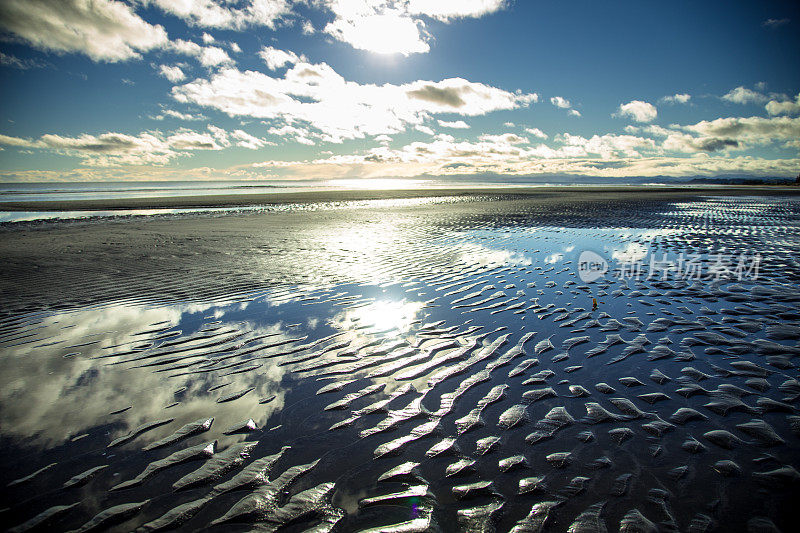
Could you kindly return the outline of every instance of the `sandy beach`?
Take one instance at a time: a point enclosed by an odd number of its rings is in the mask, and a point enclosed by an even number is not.
[[[376,528],[455,531],[491,523],[501,531],[546,520],[557,529],[603,521],[666,524],[675,531],[710,523],[731,531],[757,512],[785,531],[793,518],[789,504],[798,494],[797,420],[800,295],[799,190],[743,187],[734,189],[562,188],[528,190],[364,191],[291,195],[14,206],[28,210],[276,205],[281,209],[7,224],[0,229],[0,406],[3,519],[10,525],[56,523],[58,529],[75,529],[99,516],[117,529],[243,530],[262,523],[349,531]],[[609,270],[587,281],[579,267],[586,250]],[[736,262],[758,257],[759,267],[735,274]],[[713,278],[723,256],[729,264],[728,277]],[[669,276],[651,258],[672,263]]]
[[[93,295],[159,294],[181,298],[216,291],[237,283],[254,288],[269,279],[291,279],[296,266],[283,260],[272,260],[270,254],[288,240],[308,238],[308,249],[313,253],[318,235],[361,228],[365,233],[386,231],[383,222],[410,217],[408,224],[442,224],[455,217],[484,218],[533,208],[544,224],[553,215],[559,224],[603,224],[605,210],[622,204],[631,211],[666,202],[689,201],[708,196],[800,196],[800,188],[773,187],[691,188],[616,187],[556,187],[552,188],[518,189],[334,191],[254,195],[214,196],[59,202],[5,203],[1,208],[37,211],[121,210],[125,209],[254,206],[258,205],[327,204],[330,209],[230,213],[220,216],[141,217],[64,223],[53,222],[12,224],[0,229],[0,292],[5,296],[5,311],[13,316],[17,305],[64,306],[93,300]],[[434,203],[385,204],[388,200],[441,199]],[[132,284],[118,282],[120,278],[151,281]],[[349,209],[347,202],[367,202],[358,209]],[[178,279],[161,277],[175,271],[183,274]],[[259,261],[259,269],[254,270],[250,261]]]

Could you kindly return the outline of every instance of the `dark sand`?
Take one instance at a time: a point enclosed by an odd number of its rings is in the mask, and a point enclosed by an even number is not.
[[[159,297],[169,301],[200,298],[235,287],[256,288],[269,281],[297,282],[297,263],[276,258],[285,250],[305,241],[308,252],[293,259],[306,264],[319,254],[319,280],[329,280],[336,275],[321,268],[328,258],[316,243],[322,234],[334,236],[358,227],[367,232],[385,232],[382,221],[403,220],[403,226],[412,229],[420,224],[446,226],[451,220],[498,219],[522,209],[538,213],[546,224],[549,213],[559,213],[553,225],[602,225],[605,212],[623,206],[632,213],[679,201],[689,201],[705,197],[800,195],[800,188],[784,187],[677,188],[629,187],[556,187],[529,189],[458,189],[306,192],[302,193],[56,202],[21,202],[1,205],[5,210],[95,210],[240,206],[442,197],[462,197],[471,201],[415,205],[252,213],[230,213],[218,216],[188,214],[175,217],[141,217],[70,222],[18,223],[0,226],[0,297],[4,298],[3,315],[12,316],[19,311],[68,307],[108,298]]]

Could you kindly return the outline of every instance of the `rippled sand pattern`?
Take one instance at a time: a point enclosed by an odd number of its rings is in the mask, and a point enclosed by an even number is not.
[[[329,219],[304,231],[231,243],[229,271],[195,272],[188,259],[184,271],[164,253],[164,271],[138,271],[134,265],[81,265],[92,276],[63,268],[65,297],[60,301],[29,297],[44,280],[4,267],[22,285],[8,302],[0,328],[1,523],[12,531],[157,531],[161,530],[266,531],[793,531],[797,519],[792,506],[800,493],[800,386],[796,362],[800,352],[800,202],[791,199],[743,197],[683,202],[634,202],[531,206],[522,201],[496,201],[483,210],[372,210]],[[761,255],[758,277],[694,280],[650,271],[649,259],[697,253],[702,269],[715,264],[717,256]],[[577,256],[583,249],[597,252],[611,263],[643,257],[639,280],[608,275],[586,284],[577,275]]]

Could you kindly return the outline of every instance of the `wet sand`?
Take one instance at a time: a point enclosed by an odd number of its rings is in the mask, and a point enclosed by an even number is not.
[[[172,529],[316,531],[567,531],[704,531],[791,530],[795,517],[791,505],[800,491],[800,385],[796,363],[800,353],[800,204],[796,195],[743,188],[742,192],[691,190],[583,191],[443,197],[429,200],[319,206],[313,210],[13,225],[0,229],[0,288],[4,303],[0,324],[0,518],[8,527],[123,531]],[[714,254],[761,254],[758,278],[703,280],[651,277],[646,259],[639,280],[610,275],[586,284],[575,272],[581,250],[597,251],[613,266],[631,257],[696,254],[704,270],[715,265]]]
[[[787,194],[792,195],[800,194],[800,188],[777,186],[675,187],[671,186],[655,187],[622,186],[618,187],[601,186],[597,187],[582,186],[571,187],[499,188],[416,189],[392,190],[343,190],[309,191],[291,193],[211,195],[175,197],[132,198],[112,200],[97,200],[2,202],[0,209],[10,211],[54,211],[144,209],[210,207],[240,207],[260,205],[278,205],[323,202],[347,202],[363,200],[382,200],[436,197],[458,197],[482,195],[518,195],[534,201],[543,201],[552,198],[580,201],[596,199],[619,199],[629,197],[641,197],[653,199],[668,199],[689,198],[703,195],[726,196]]]
[[[441,225],[455,219],[490,219],[521,210],[533,210],[544,224],[551,213],[558,215],[552,224],[581,225],[603,224],[606,211],[623,205],[627,211],[648,210],[665,202],[692,201],[708,196],[767,196],[778,194],[788,197],[800,195],[800,188],[748,187],[719,188],[585,187],[562,188],[453,190],[352,191],[242,196],[81,201],[52,204],[47,202],[3,204],[4,209],[58,210],[246,206],[270,201],[282,205],[302,203],[313,210],[229,213],[219,216],[136,217],[128,219],[101,219],[92,221],[17,223],[0,227],[0,291],[6,303],[0,313],[13,317],[20,310],[46,309],[82,305],[102,298],[158,295],[167,300],[193,298],[224,292],[231,287],[257,288],[269,280],[297,283],[295,262],[306,262],[316,255],[317,236],[335,232],[335,228],[362,227],[365,233],[382,231],[379,220],[407,219],[407,225]],[[291,260],[272,260],[272,253],[290,248],[284,244],[304,239],[308,253],[295,255]],[[308,277],[327,279],[330,273],[321,268],[329,262],[320,260],[321,270]],[[346,208],[364,201],[358,210]],[[439,198],[431,205],[426,198]],[[164,278],[179,272],[179,278]]]

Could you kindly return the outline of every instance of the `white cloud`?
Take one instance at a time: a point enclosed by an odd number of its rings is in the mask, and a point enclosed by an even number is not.
[[[415,53],[425,53],[431,50],[421,31],[421,23],[401,11],[388,9],[380,13],[358,13],[347,17],[339,16],[325,27],[324,31],[338,40],[349,44],[354,48],[382,54],[389,54],[398,53],[406,56]]]
[[[169,48],[177,53],[189,56],[199,57],[202,52],[202,47],[196,43],[180,39],[175,40],[170,42]]]
[[[511,122],[505,122],[503,125],[508,128],[513,128],[515,127],[515,123]]]
[[[548,135],[538,128],[525,128],[525,131],[535,137],[543,139],[547,139]]]
[[[569,115],[572,116],[580,117],[581,113],[575,109],[571,109],[572,103],[567,99],[560,96],[555,96],[550,98],[551,104],[561,109],[566,109]]]
[[[438,124],[442,127],[458,129],[467,129],[471,127],[468,124],[462,120],[454,121],[450,121],[438,120]]]
[[[324,7],[334,15],[334,19],[324,27],[323,31],[337,39],[359,49],[377,53],[388,54],[398,53],[405,55],[428,52],[430,48],[428,41],[430,37],[426,30],[425,17],[434,19],[447,23],[468,17],[477,18],[504,8],[507,2],[502,0],[319,0],[315,3]]]
[[[20,59],[12,55],[5,54],[0,50],[0,65],[24,70],[32,68],[41,68],[47,65],[34,59]]]
[[[293,65],[305,59],[290,51],[286,51],[272,47],[265,47],[259,52],[259,56],[263,59],[270,70],[276,70],[283,67],[288,64]]]
[[[163,26],[150,24],[139,17],[127,4],[113,0],[96,0],[89,2],[82,0],[3,0],[0,4],[0,24],[4,29],[37,48],[50,51],[82,53],[94,60],[113,62],[141,57],[141,53],[165,46],[169,40]]]
[[[346,80],[325,63],[313,64],[302,61],[292,66],[282,77],[275,77],[259,72],[224,68],[207,79],[199,79],[185,85],[173,87],[172,94],[177,101],[217,109],[231,116],[244,116],[275,120],[304,129],[304,134],[299,136],[305,143],[312,137],[331,142],[383,134],[393,134],[424,123],[432,115],[443,113],[471,116],[482,115],[493,111],[521,108],[536,100],[536,94],[512,93],[501,89],[459,78],[452,78],[437,82],[421,80],[402,85],[383,85],[361,84]]]
[[[748,156],[731,157],[725,156],[716,157],[704,152],[680,157],[667,157],[662,155],[629,157],[622,156],[605,158],[588,156],[586,150],[579,146],[567,146],[554,150],[543,145],[526,149],[516,146],[486,143],[453,142],[435,140],[427,143],[415,142],[396,149],[380,146],[361,154],[335,155],[311,161],[264,161],[248,167],[252,172],[263,171],[267,176],[301,179],[371,178],[432,176],[485,175],[511,176],[546,175],[578,175],[622,178],[648,176],[685,176],[750,175],[795,177],[800,159],[766,159]],[[633,139],[633,143],[650,143]]]
[[[268,130],[268,133],[272,135],[278,136],[284,139],[291,139],[298,143],[311,146],[317,144],[310,138],[316,135],[306,128],[297,127],[289,125],[285,125],[281,127],[273,127]]]
[[[302,27],[302,33],[305,35],[310,35],[314,34],[316,30],[315,29],[312,23],[308,20],[307,20],[303,22]]]
[[[130,165],[162,165],[177,157],[196,150],[220,150],[229,145],[227,132],[209,125],[209,132],[197,132],[183,128],[167,136],[159,132],[143,132],[137,135],[133,135],[111,132],[98,135],[83,134],[76,137],[72,137],[50,134],[44,135],[37,139],[29,139],[0,135],[0,144],[24,148],[43,149],[81,158],[83,164],[88,166],[107,167]]]
[[[409,13],[417,15],[425,15],[439,20],[446,21],[457,18],[478,17],[493,13],[505,7],[507,3],[505,0],[409,0],[407,9]]]
[[[159,70],[159,74],[173,83],[177,83],[184,80],[187,76],[185,74],[179,66],[160,65]]]
[[[790,99],[782,100],[772,100],[767,103],[765,107],[768,113],[773,116],[776,115],[792,115],[800,113],[800,93],[797,94],[794,101]]]
[[[674,127],[683,131],[663,130],[659,132],[654,131],[649,133],[666,136],[661,146],[666,150],[687,153],[698,152],[728,152],[734,150],[745,150],[753,147],[781,143],[790,148],[792,142],[800,137],[800,118],[778,117],[769,118],[755,117],[732,117],[700,122],[692,125]]]
[[[671,96],[667,96],[663,97],[660,101],[664,103],[675,104],[684,104],[688,103],[692,96],[688,94],[677,93]]]
[[[224,148],[227,138],[223,144],[219,144],[218,137],[215,133],[197,132],[189,130],[179,130],[178,132],[168,137],[165,141],[169,147],[176,150],[220,150]]]
[[[226,51],[217,46],[207,46],[205,47],[193,42],[180,39],[176,39],[170,43],[169,48],[176,53],[194,57],[204,66],[209,67],[232,64],[233,60],[229,56]]]
[[[251,135],[239,129],[233,131],[230,135],[236,142],[236,146],[237,146],[253,150],[263,147],[268,144],[274,145],[276,143],[270,143],[263,139]]]
[[[228,64],[232,62],[232,60],[224,50],[218,47],[204,47],[199,57],[200,64],[207,67],[216,66],[223,64]]]
[[[478,137],[481,142],[487,142],[496,145],[510,145],[525,144],[530,143],[528,139],[512,133],[507,133],[499,135],[484,134]]]
[[[181,18],[191,25],[204,27],[226,29],[242,29],[248,26],[262,25],[274,29],[277,22],[290,13],[289,3],[285,0],[248,0],[244,2],[233,2],[226,0],[140,0],[147,4],[155,4],[165,12]],[[245,4],[240,8],[231,7],[236,4]]]
[[[416,130],[431,136],[435,135],[435,131],[429,127],[424,125],[416,125],[415,128]]]
[[[584,152],[580,155],[593,154],[598,154],[604,159],[609,159],[619,155],[623,155],[627,157],[639,157],[641,151],[656,151],[657,147],[654,141],[651,139],[629,135],[620,135],[608,134],[600,136],[596,135],[588,139],[584,137],[565,133],[556,138],[568,147],[578,147]]]
[[[193,121],[204,120],[207,118],[201,114],[183,113],[175,110],[169,109],[164,109],[160,114],[152,117],[155,120],[163,120],[167,117],[171,117],[180,120],[189,121]]]
[[[216,40],[213,36],[206,32],[205,31],[202,35],[202,39],[205,44],[210,44],[215,42]]]
[[[0,144],[8,146],[29,148],[35,146],[35,142],[28,139],[10,136],[0,134]]]
[[[657,125],[636,126],[632,125],[629,125],[624,128],[627,133],[634,134],[644,133],[645,134],[658,137],[665,137],[673,133],[673,131]]]
[[[719,138],[707,135],[698,137],[685,133],[679,132],[670,132],[663,141],[662,146],[665,150],[670,151],[686,153],[699,152],[713,152],[728,151],[742,148],[742,145],[737,140],[728,138]]]
[[[800,118],[780,117],[767,118],[757,117],[747,118],[721,118],[710,121],[702,121],[696,124],[682,127],[684,130],[709,138],[751,145],[763,145],[778,141],[790,141],[800,138]]]
[[[208,125],[208,129],[211,133],[216,141],[223,147],[227,147],[232,144],[228,138],[228,133],[223,129],[213,125]]]
[[[765,20],[761,25],[768,28],[775,28],[783,26],[789,23],[791,19],[787,18],[777,19],[772,18]]]
[[[739,104],[758,103],[762,103],[767,102],[768,97],[760,93],[744,87],[740,86],[726,93],[722,98],[722,99],[730,102]]]
[[[628,103],[620,105],[617,114],[624,117],[627,116],[638,122],[652,122],[657,116],[657,109],[650,103],[638,100],[634,100]]]

